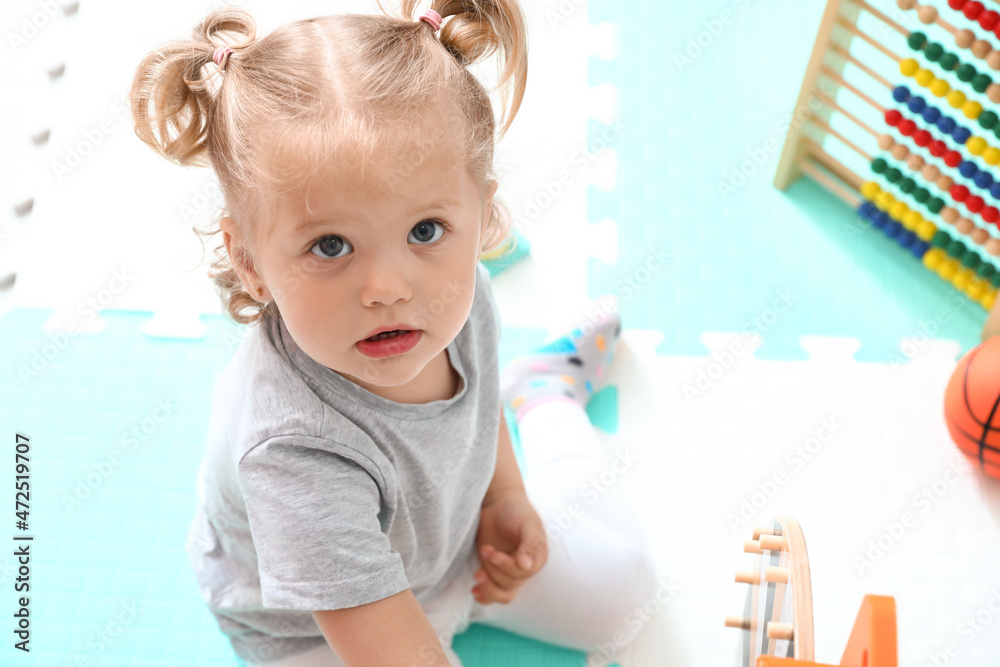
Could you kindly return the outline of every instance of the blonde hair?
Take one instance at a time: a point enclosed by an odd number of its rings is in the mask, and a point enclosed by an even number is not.
[[[516,0],[433,0],[431,7],[445,19],[439,32],[415,17],[417,0],[402,0],[398,16],[390,16],[378,0],[383,15],[335,15],[299,21],[282,26],[258,40],[254,19],[243,9],[228,7],[214,10],[196,26],[192,39],[172,41],[146,55],[137,69],[129,95],[136,135],[166,158],[183,166],[212,166],[217,175],[228,215],[251,250],[232,259],[221,242],[209,272],[226,310],[236,322],[250,325],[273,312],[246,293],[231,261],[252,264],[252,250],[264,237],[261,222],[269,216],[270,195],[290,187],[331,157],[350,161],[378,188],[387,188],[418,166],[433,148],[454,147],[482,192],[492,175],[494,144],[505,135],[522,102],[527,74],[526,20]],[[488,93],[468,68],[496,54],[503,115],[497,123]],[[481,254],[497,248],[509,233],[510,215],[496,197]],[[404,159],[391,165],[377,162],[377,149],[388,141],[405,148]],[[219,69],[212,56],[220,45],[234,49]],[[207,238],[221,232],[218,219],[205,231],[194,231]]]

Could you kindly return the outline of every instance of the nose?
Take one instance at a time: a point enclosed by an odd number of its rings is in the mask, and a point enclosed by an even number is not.
[[[409,301],[413,294],[413,286],[409,269],[401,258],[394,256],[390,253],[385,253],[369,261],[364,269],[360,294],[361,302],[366,306],[384,305],[388,306],[400,301]]]

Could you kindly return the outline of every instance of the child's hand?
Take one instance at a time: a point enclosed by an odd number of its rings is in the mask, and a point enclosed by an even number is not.
[[[476,572],[477,585],[471,590],[480,603],[486,604],[492,602],[509,603],[515,596],[520,585],[528,578],[540,570],[546,561],[548,551],[544,525],[524,492],[517,490],[500,496],[483,505],[476,540],[477,548],[483,568]]]

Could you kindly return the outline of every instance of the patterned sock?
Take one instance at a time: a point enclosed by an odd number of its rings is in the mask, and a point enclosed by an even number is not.
[[[501,395],[506,406],[514,412],[518,423],[530,408],[550,400],[572,400],[584,408],[591,396],[602,387],[606,368],[614,360],[614,353],[621,334],[621,319],[615,297],[604,296],[598,301],[605,304],[608,299],[614,299],[615,307],[610,313],[599,310],[596,318],[587,320],[568,334],[530,354],[515,358],[501,373]]]

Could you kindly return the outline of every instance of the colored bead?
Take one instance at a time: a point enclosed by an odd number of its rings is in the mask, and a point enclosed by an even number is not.
[[[907,229],[916,230],[924,221],[923,217],[916,211],[907,209],[905,213],[901,217],[903,224]]]
[[[910,92],[908,88],[904,86],[900,85],[895,87],[892,92],[893,98],[896,102],[902,103],[907,101],[910,96]]]
[[[984,150],[982,157],[987,164],[994,166],[1000,163],[1000,149],[991,146]]]
[[[926,69],[919,69],[914,76],[915,79],[921,86],[928,87],[936,80],[932,72]]]
[[[916,131],[916,126],[913,120],[905,119],[900,121],[897,127],[900,133],[906,136],[910,136]]]
[[[896,238],[902,231],[902,227],[900,223],[892,219],[885,227],[884,232],[889,238]]]
[[[930,248],[924,255],[922,259],[923,262],[926,267],[931,270],[936,270],[942,262],[944,258],[944,252],[939,248]]]
[[[958,210],[953,207],[949,206],[944,208],[938,213],[947,223],[952,224],[956,223],[960,216]]]
[[[975,243],[979,245],[983,245],[990,237],[989,232],[985,229],[978,227],[972,231],[970,235],[972,239]]]
[[[952,137],[958,144],[963,145],[968,139],[971,135],[971,131],[966,128],[962,127],[957,127],[951,133]]]
[[[893,204],[889,211],[891,217],[902,222],[904,227],[906,227],[904,218],[909,211],[909,209],[903,201],[898,201]]]
[[[955,34],[955,38],[956,44],[959,48],[966,49],[970,48],[975,39],[975,34],[970,30],[964,29]]]
[[[927,208],[933,213],[937,214],[941,209],[944,205],[944,201],[938,197],[934,197],[926,203]]]
[[[969,195],[969,191],[967,187],[960,184],[955,184],[950,190],[951,197],[956,201],[961,202],[965,200]]]
[[[917,12],[918,20],[923,23],[928,25],[933,23],[937,20],[938,12],[936,8],[928,5],[924,5],[919,8]]]
[[[877,229],[884,229],[890,220],[887,214],[879,209],[871,218],[873,226]]]
[[[883,134],[878,136],[877,142],[881,150],[890,150],[893,146],[895,144],[895,140],[891,136],[887,134]]]
[[[911,77],[915,76],[918,71],[920,70],[918,60],[912,59],[905,59],[900,62],[900,71],[904,76]]]
[[[937,125],[938,129],[945,134],[949,134],[955,129],[957,125],[955,121],[951,117],[943,116],[938,120]]]
[[[920,31],[916,31],[911,33],[907,40],[908,46],[914,50],[919,50],[923,48],[927,40],[926,35]]]
[[[938,63],[945,71],[953,71],[959,63],[958,55],[948,52],[941,56]]]
[[[982,112],[982,106],[979,102],[972,100],[965,102],[961,107],[963,115],[972,120],[975,120]]]
[[[987,130],[991,130],[997,124],[998,116],[993,110],[984,110],[979,115],[976,120],[981,127]]]
[[[921,113],[922,116],[927,123],[934,124],[941,118],[941,114],[940,110],[933,106],[928,105]]]
[[[986,90],[993,82],[990,76],[985,74],[978,74],[973,79],[971,83],[972,88],[977,92],[984,93]]]
[[[955,228],[960,234],[965,235],[969,234],[976,228],[972,220],[967,218],[961,218],[955,223]]]
[[[992,47],[988,41],[979,39],[973,42],[971,49],[974,56],[980,59],[984,59],[991,51]]]
[[[973,250],[967,250],[965,254],[961,258],[962,265],[970,269],[975,270],[981,263],[981,257]]]
[[[979,22],[983,29],[990,31],[994,29],[1000,22],[1000,13],[992,10],[989,10],[982,13],[979,17]]]
[[[986,92],[987,96],[992,102],[996,103],[1000,103],[1000,85],[995,83],[988,86]]]
[[[1000,218],[1000,210],[992,206],[987,206],[982,209],[980,214],[983,220],[988,223],[996,223]]]
[[[913,138],[914,141],[918,146],[925,147],[930,143],[932,139],[932,135],[928,131],[924,130],[919,130],[914,133]]]
[[[944,80],[939,79],[932,82],[929,87],[930,92],[937,97],[942,97],[948,94],[951,89],[949,84]]]
[[[981,197],[974,195],[967,197],[966,202],[964,202],[968,210],[974,213],[977,213],[983,209],[984,205],[984,201]]]
[[[937,231],[936,226],[931,222],[923,219],[916,227],[917,236],[924,241],[929,241]]]
[[[894,109],[889,109],[885,114],[885,122],[891,126],[895,126],[902,120],[902,116],[899,111]]]
[[[909,194],[915,189],[916,185],[916,181],[913,179],[908,177],[901,179],[897,186],[904,194]]]
[[[891,183],[896,183],[902,177],[902,173],[899,169],[894,167],[890,167],[884,174],[887,180]]]
[[[919,172],[923,168],[925,164],[924,160],[919,154],[913,154],[908,157],[907,163],[910,169],[915,172]]]
[[[968,151],[973,155],[980,156],[987,146],[987,142],[984,138],[976,136],[969,139],[965,144]]]
[[[915,241],[911,246],[911,252],[917,259],[921,259],[926,253],[928,249],[928,244],[924,241]]]
[[[950,280],[957,272],[959,266],[957,261],[952,258],[946,258],[938,268],[938,274],[946,280]]]
[[[993,184],[990,188],[990,195],[995,199],[1000,200],[1000,182]]]
[[[965,245],[959,240],[956,239],[949,242],[945,249],[949,256],[957,258],[962,256],[966,251]]]
[[[871,167],[874,172],[880,174],[885,172],[888,167],[888,163],[884,159],[880,158],[876,158],[871,162]]]
[[[885,211],[889,209],[896,200],[890,191],[883,191],[878,194],[875,200],[876,205],[882,210]]]
[[[906,145],[902,144],[897,144],[892,147],[891,152],[892,156],[897,160],[901,161],[905,161],[908,157],[910,153],[909,149]]]
[[[949,105],[956,109],[961,108],[965,104],[966,100],[965,94],[958,90],[955,90],[948,93],[947,98]]]
[[[939,43],[931,42],[924,47],[924,56],[930,61],[935,62],[945,53],[944,49]]]
[[[954,286],[961,291],[965,291],[966,288],[971,277],[971,273],[966,269],[959,267],[951,278],[951,281]]]
[[[976,76],[977,72],[976,68],[969,64],[963,64],[955,72],[957,78],[964,82],[969,82]]]
[[[931,181],[935,181],[940,174],[940,169],[936,166],[932,164],[927,164],[921,169],[921,173],[926,180]]]
[[[929,199],[930,195],[929,191],[926,189],[921,187],[916,189],[912,195],[915,200],[920,203],[924,203]]]
[[[950,243],[951,240],[949,235],[942,230],[938,230],[931,242],[931,245],[937,248],[943,248]]]
[[[961,162],[962,158],[960,153],[956,151],[947,151],[943,157],[946,164],[951,167],[955,167]]]
[[[907,102],[907,106],[912,112],[917,113],[921,113],[926,106],[926,101],[922,97],[918,96],[910,96]]]
[[[880,191],[880,188],[876,182],[872,181],[867,181],[862,186],[861,193],[867,200],[873,200]]]
[[[948,4],[950,8],[956,11],[961,11],[968,0],[948,0]]]
[[[980,171],[973,176],[973,180],[976,186],[985,190],[989,190],[994,183],[992,176],[988,172]],[[984,155],[990,151],[996,151],[997,149],[992,148],[985,152]]]
[[[983,3],[976,1],[966,3],[962,11],[969,20],[975,20],[980,16],[984,9]]]
[[[928,149],[930,153],[936,157],[941,157],[947,152],[947,148],[943,141],[939,140],[934,140],[929,144]]]
[[[989,67],[995,71],[1000,70],[1000,51],[993,51],[987,56],[986,61]],[[996,27],[1000,28],[1000,26]]]
[[[897,238],[897,241],[901,247],[908,249],[912,243],[917,239],[915,235],[912,231],[906,230],[900,233]]]
[[[972,162],[968,160],[964,160],[959,166],[959,171],[962,176],[968,178],[973,178],[977,174],[978,170],[977,166]]]

